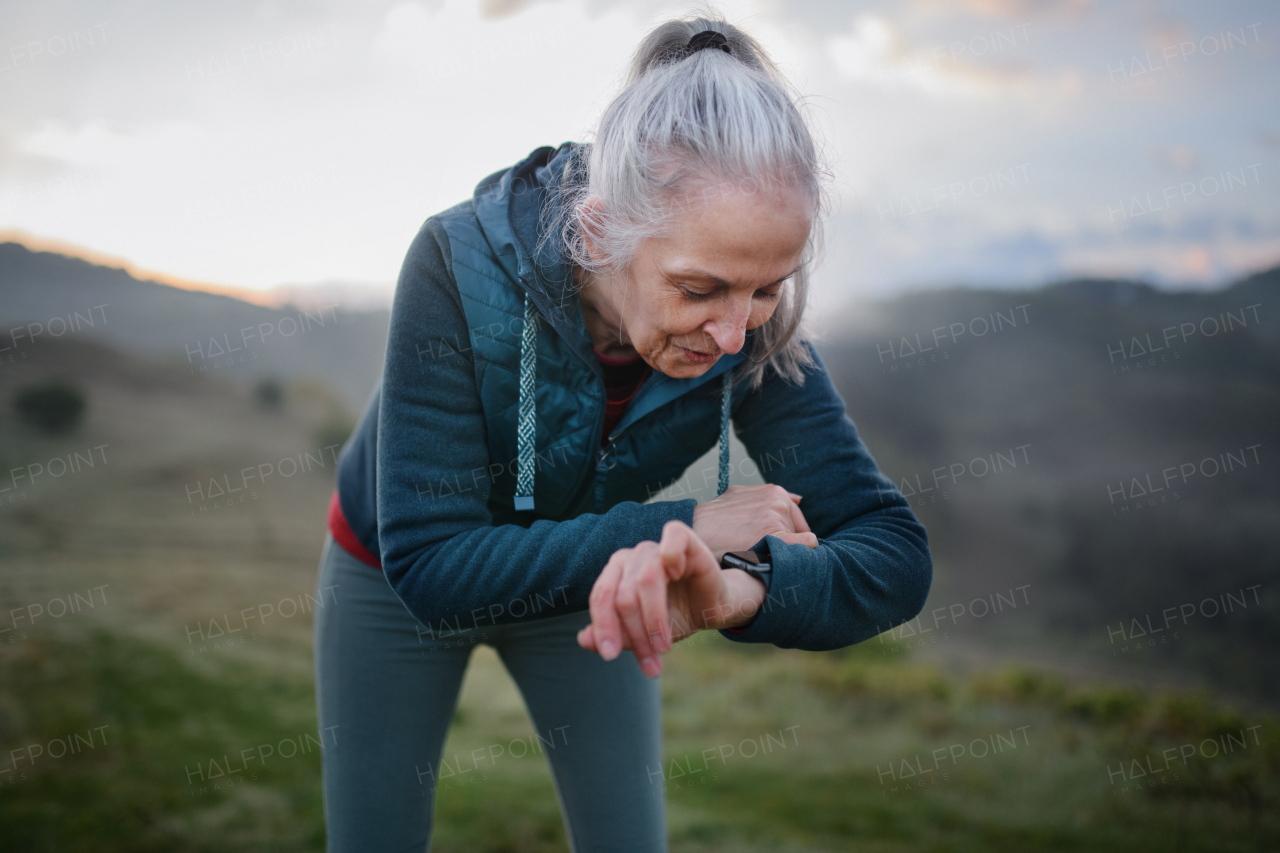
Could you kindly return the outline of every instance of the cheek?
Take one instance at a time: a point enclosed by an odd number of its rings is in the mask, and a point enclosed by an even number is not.
[[[710,310],[700,305],[684,305],[667,303],[656,309],[653,314],[653,333],[657,335],[674,336],[682,336],[696,332],[713,315]]]
[[[762,303],[758,302],[753,305],[747,324],[748,328],[754,329],[762,325],[769,320],[776,309],[778,305],[778,301],[770,301],[772,302]]]
[[[680,337],[695,334],[710,320],[724,319],[723,313],[705,305],[668,305],[656,310],[651,317],[651,322],[645,330],[655,338],[662,337]],[[754,329],[764,324],[772,315],[777,306],[776,302],[763,304],[755,301],[752,306],[746,322],[747,328]]]

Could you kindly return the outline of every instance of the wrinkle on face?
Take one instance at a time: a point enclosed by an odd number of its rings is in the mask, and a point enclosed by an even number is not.
[[[778,303],[767,294],[780,294],[804,258],[812,222],[812,206],[801,188],[783,182],[706,182],[682,196],[662,235],[643,240],[628,267],[615,274],[594,273],[581,294],[584,314],[595,348],[608,356],[638,355],[656,371],[678,378],[696,377],[709,369],[722,354],[739,352],[747,330],[759,327],[771,317]]]

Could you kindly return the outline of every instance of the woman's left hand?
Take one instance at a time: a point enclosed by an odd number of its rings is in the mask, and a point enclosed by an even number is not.
[[[583,648],[600,653],[605,660],[614,660],[624,649],[632,649],[646,675],[656,677],[662,670],[661,657],[674,643],[701,630],[735,627],[751,620],[765,600],[764,584],[739,569],[721,570],[708,546],[682,521],[670,521],[664,526],[660,544],[649,541],[615,552],[593,586],[589,599],[592,622],[578,634],[578,642]]]

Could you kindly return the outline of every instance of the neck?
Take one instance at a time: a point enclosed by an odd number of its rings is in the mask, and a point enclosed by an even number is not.
[[[594,348],[603,355],[614,358],[634,358],[638,353],[631,345],[622,326],[621,314],[611,297],[620,283],[615,279],[595,276],[575,265],[573,275],[586,327]]]

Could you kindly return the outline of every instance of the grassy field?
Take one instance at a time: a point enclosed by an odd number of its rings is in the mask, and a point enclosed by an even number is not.
[[[1196,695],[1147,696],[1124,688],[1081,688],[1023,669],[959,682],[926,665],[884,658],[869,647],[831,654],[741,649],[713,635],[673,651],[665,678],[667,778],[654,781],[656,797],[665,783],[673,850],[757,850],[1270,850],[1280,843],[1280,754],[1270,737],[1278,721],[1266,716],[1241,716]],[[0,832],[12,850],[298,850],[323,848],[320,764],[310,680],[235,649],[199,664],[158,642],[95,629],[80,637],[31,637],[0,652],[0,704],[6,745],[19,760],[0,790]],[[440,785],[435,850],[536,851],[567,849],[545,760],[531,754],[498,762],[474,782]],[[445,756],[532,736],[518,696],[491,650],[481,648],[473,660]],[[76,755],[57,744],[79,735]],[[247,748],[249,769],[231,773]]]
[[[321,450],[342,407],[322,387],[291,387],[280,410],[261,410],[243,388],[141,366],[52,350],[22,369],[0,371],[0,400],[21,382],[67,372],[90,388],[89,418],[72,436],[48,437],[25,430],[0,406],[0,471],[104,446],[105,463],[64,477],[39,479],[0,511],[0,845],[5,851],[322,850],[324,838],[307,595],[313,591],[333,468],[317,465],[232,495],[208,496],[211,479]],[[818,654],[735,645],[706,633],[672,650],[664,678],[667,764],[654,792],[668,803],[672,848],[677,851],[1270,850],[1280,846],[1279,722],[1268,711],[1186,691],[1167,692],[1023,668],[943,667],[887,639],[836,653]],[[440,786],[434,849],[445,851],[549,851],[567,848],[545,759],[533,754],[502,760],[476,782]],[[445,755],[533,735],[519,696],[492,650],[480,646],[474,654]],[[208,624],[249,607],[267,614],[248,635],[209,637]]]

